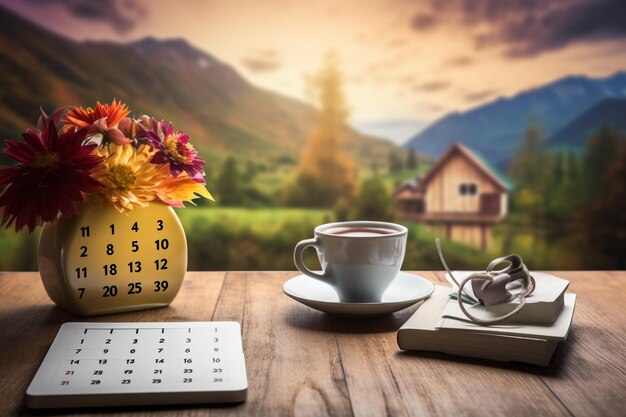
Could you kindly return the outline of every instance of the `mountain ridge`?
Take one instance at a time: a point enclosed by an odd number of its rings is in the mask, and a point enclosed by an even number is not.
[[[537,123],[542,127],[547,136],[551,136],[604,98],[626,97],[626,72],[620,71],[610,76],[602,78],[591,78],[579,75],[572,75],[564,77],[547,84],[530,89],[509,97],[501,97],[488,103],[463,112],[453,112],[445,115],[408,140],[403,146],[434,157],[440,156],[454,141],[458,141],[481,153],[486,159],[498,166],[503,166],[520,143],[528,124]]]
[[[39,26],[0,6],[0,92],[0,140],[16,139],[25,128],[34,126],[40,106],[48,112],[61,105],[73,104],[87,106],[95,104],[96,100],[109,101],[115,97],[127,103],[132,111],[170,120],[180,129],[190,134],[194,144],[207,159],[235,154],[248,159],[273,159],[285,155],[297,160],[315,124],[315,109],[304,103],[253,85],[244,78],[231,66],[209,53],[197,48],[181,37],[164,40],[149,37],[127,43],[107,41],[74,41]],[[400,148],[385,140],[361,134],[346,125],[349,150],[359,163],[385,162],[389,152]]]
[[[579,151],[585,147],[589,137],[597,131],[600,126],[607,126],[616,131],[625,134],[626,132],[626,98],[607,98],[596,104],[579,116],[549,138],[545,145],[550,149],[557,149]]]

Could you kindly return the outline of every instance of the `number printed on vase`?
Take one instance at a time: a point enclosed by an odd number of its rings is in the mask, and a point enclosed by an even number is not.
[[[120,305],[134,305],[144,299],[152,301],[177,293],[187,263],[180,263],[179,258],[186,252],[184,237],[180,227],[173,213],[168,212],[162,216],[153,214],[132,217],[125,214],[119,217],[99,219],[95,216],[92,222],[81,220],[77,227],[74,240],[67,249],[66,269],[71,280],[72,296],[78,303],[106,303],[113,307]],[[138,214],[145,209],[136,209]],[[131,379],[124,384],[132,384]]]

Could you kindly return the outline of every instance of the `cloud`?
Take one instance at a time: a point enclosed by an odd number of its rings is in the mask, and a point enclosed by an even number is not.
[[[484,100],[489,97],[493,96],[497,92],[494,90],[482,90],[484,91],[469,92],[464,95],[464,99],[468,102],[476,102]]]
[[[562,48],[577,42],[590,42],[617,39],[626,39],[626,0],[516,0],[507,1],[497,0],[452,0],[444,2],[430,0],[430,13],[436,14],[439,24],[454,25],[461,27],[473,36],[477,49],[504,45],[506,55],[513,57],[527,57]],[[421,22],[428,26],[423,9],[414,16],[410,23],[411,27],[418,31],[424,29],[415,23]]]
[[[250,52],[241,59],[241,63],[249,70],[256,73],[265,73],[278,70],[282,65],[282,60],[278,51],[271,49],[258,49]]]
[[[468,56],[458,56],[449,59],[444,62],[444,66],[449,67],[465,67],[472,64],[474,61],[474,59]]]
[[[428,30],[432,28],[438,24],[437,20],[435,16],[431,14],[427,14],[419,13],[414,16],[411,21],[411,27],[416,30],[421,31]]]
[[[80,19],[103,22],[111,25],[111,27],[119,33],[126,33],[133,29],[139,21],[143,20],[147,14],[147,9],[139,2],[135,0],[100,0],[96,1],[90,0],[27,0],[30,2],[39,5],[59,5],[64,8],[71,14]]]
[[[440,91],[446,89],[450,87],[450,83],[441,81],[431,81],[428,82],[417,84],[413,86],[413,90],[423,92],[431,92]]]

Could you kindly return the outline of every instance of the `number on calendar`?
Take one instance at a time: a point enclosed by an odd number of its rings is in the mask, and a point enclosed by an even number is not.
[[[167,290],[168,286],[168,281],[164,280],[165,281],[154,281],[155,287],[154,292],[165,291]]]
[[[167,250],[169,246],[169,242],[168,239],[157,239],[156,241],[155,239],[156,250]]]
[[[104,273],[105,276],[110,275],[116,275],[117,273],[117,268],[116,264],[112,264],[108,265],[104,265],[103,267]]]
[[[114,285],[110,285],[112,286],[103,286],[104,293],[103,293],[102,297],[114,297],[117,295],[118,291],[116,286]]]
[[[168,269],[167,266],[167,259],[163,258],[162,259],[158,260],[160,259],[155,260],[155,264],[156,270],[163,270]]]
[[[139,261],[132,262],[132,261],[128,263],[130,273],[137,273],[141,271],[141,262]]]
[[[79,280],[82,276],[82,278],[87,278],[87,268],[85,267],[81,267],[83,268],[75,268],[76,276]]]
[[[128,284],[129,288],[128,294],[138,294],[142,292],[141,283],[142,282],[136,282],[134,283],[130,283]]]

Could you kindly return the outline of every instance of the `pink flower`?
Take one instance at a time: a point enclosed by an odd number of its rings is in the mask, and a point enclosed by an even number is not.
[[[156,164],[165,164],[169,163],[171,173],[174,178],[178,177],[184,170],[195,182],[205,184],[203,166],[205,162],[204,158],[199,157],[197,151],[189,141],[189,136],[179,131],[174,132],[174,127],[171,123],[167,124],[163,121],[158,121],[153,119],[150,121],[142,120],[142,131],[138,135],[139,141],[147,144],[152,147],[158,150],[149,162]]]

